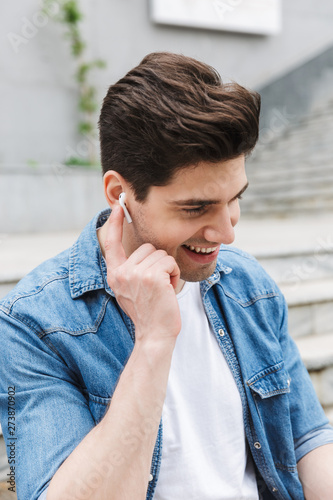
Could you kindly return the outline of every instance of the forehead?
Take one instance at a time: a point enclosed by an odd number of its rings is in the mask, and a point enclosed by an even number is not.
[[[186,167],[178,171],[174,176],[170,183],[166,186],[155,188],[159,191],[159,195],[165,195],[174,199],[181,198],[188,196],[205,199],[214,198],[224,198],[235,194],[246,184],[245,159],[243,155],[234,159],[220,162],[218,163],[202,162],[195,166]]]

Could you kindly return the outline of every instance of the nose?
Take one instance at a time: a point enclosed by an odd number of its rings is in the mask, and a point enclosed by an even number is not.
[[[206,225],[204,229],[203,235],[206,241],[214,242],[228,245],[234,242],[235,236],[234,226],[237,224],[239,217],[239,208],[236,212],[235,209],[231,210],[229,206],[225,206],[220,210],[210,219],[209,224]]]

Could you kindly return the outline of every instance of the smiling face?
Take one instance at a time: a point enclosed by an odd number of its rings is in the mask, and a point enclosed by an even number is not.
[[[207,278],[214,272],[220,245],[233,243],[234,237],[234,228],[240,217],[239,200],[240,196],[247,186],[244,155],[235,159],[214,163],[202,162],[194,167],[185,168],[176,173],[171,182],[165,186],[152,186],[144,203],[140,203],[135,200],[133,192],[129,190],[126,204],[131,214],[133,220],[132,224],[124,223],[123,245],[128,256],[137,248],[144,243],[150,242],[158,249],[163,249],[170,255],[174,257],[180,269],[182,281],[200,281]]]

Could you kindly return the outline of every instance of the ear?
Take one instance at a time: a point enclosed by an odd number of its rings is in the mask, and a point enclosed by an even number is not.
[[[105,197],[109,206],[112,208],[115,204],[118,204],[118,200],[121,193],[129,191],[129,185],[121,175],[117,172],[113,170],[110,170],[105,173],[103,178],[104,190]]]

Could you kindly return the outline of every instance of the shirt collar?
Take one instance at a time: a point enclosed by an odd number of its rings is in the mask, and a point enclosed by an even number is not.
[[[107,283],[107,270],[105,260],[102,254],[97,235],[97,229],[101,227],[109,217],[111,210],[108,208],[97,214],[94,218],[83,230],[78,239],[70,249],[69,264],[69,280],[71,297],[76,298],[91,290],[105,289],[107,293],[114,296],[114,293]],[[221,250],[223,253],[223,245],[222,245],[214,273],[204,281],[207,289],[220,280],[220,273],[228,274],[233,270],[222,262]]]
[[[107,282],[107,273],[106,264],[104,259],[102,253],[97,236],[97,229],[105,223],[111,213],[109,208],[97,214],[94,218],[83,230],[78,239],[70,249],[69,264],[69,280],[71,297],[76,298],[89,291],[101,289],[105,289],[110,295],[115,296]]]

